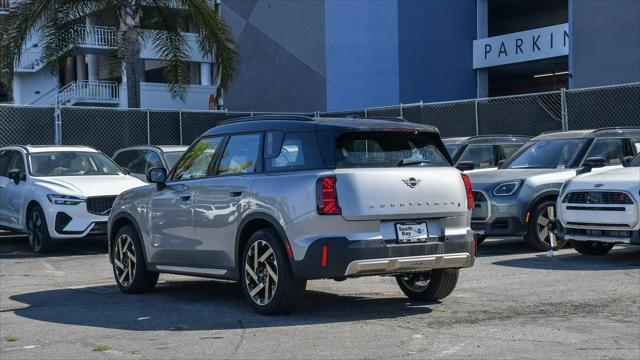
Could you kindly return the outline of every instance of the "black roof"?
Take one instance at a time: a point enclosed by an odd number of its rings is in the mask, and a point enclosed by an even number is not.
[[[260,116],[241,118],[225,121],[204,133],[205,136],[253,131],[265,131],[269,130],[292,131],[307,131],[341,129],[342,130],[356,130],[412,129],[429,132],[438,133],[438,129],[432,126],[408,122],[404,120],[395,118],[380,119],[368,118],[313,118],[304,116],[286,115],[269,115],[267,116]]]
[[[523,144],[529,141],[532,137],[520,135],[476,135],[478,136],[463,137],[447,138],[443,139],[443,143],[448,144],[491,144],[514,143],[521,143]]]
[[[583,138],[602,138],[619,137],[640,136],[640,127],[610,127],[607,128],[579,130],[546,132],[534,138],[533,140],[560,139]]]

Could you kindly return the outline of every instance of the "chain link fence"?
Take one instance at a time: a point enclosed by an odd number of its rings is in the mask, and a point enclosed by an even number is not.
[[[587,89],[565,90],[524,95],[434,103],[419,103],[336,112],[295,114],[319,117],[403,118],[409,121],[436,126],[444,137],[467,136],[485,134],[513,134],[534,136],[546,131],[596,128],[618,126],[640,126],[640,83]],[[204,132],[223,121],[235,118],[269,114],[254,112],[204,111],[176,111],[83,107],[53,107],[0,105],[0,146],[12,144],[41,144],[88,145],[110,154],[121,148],[134,145],[161,144],[189,144]]]

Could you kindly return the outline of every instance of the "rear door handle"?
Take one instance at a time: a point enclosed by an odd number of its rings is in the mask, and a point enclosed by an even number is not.
[[[238,197],[242,196],[243,192],[241,191],[234,191],[229,193],[230,197]]]

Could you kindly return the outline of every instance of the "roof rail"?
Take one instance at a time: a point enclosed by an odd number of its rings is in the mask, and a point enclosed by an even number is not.
[[[531,138],[531,136],[525,135],[505,134],[483,134],[481,135],[474,135],[469,137],[469,139],[475,138],[492,137],[516,137]]]
[[[597,132],[613,130],[636,130],[640,129],[640,127],[638,126],[622,126],[620,127],[609,127],[594,129],[593,131],[594,133]]]
[[[346,118],[360,119],[379,120],[383,120],[401,122],[409,122],[409,121],[401,117],[390,117],[378,116],[370,117],[368,116],[362,117],[357,114],[350,114],[343,117]],[[333,118],[331,117],[326,117],[329,118]],[[320,119],[322,118],[317,118]]]
[[[274,114],[272,115],[260,115],[248,117],[242,117],[224,120],[215,125],[216,126],[239,122],[253,121],[270,120],[280,120],[303,121],[316,121],[312,118],[307,116],[297,115],[282,115]]]

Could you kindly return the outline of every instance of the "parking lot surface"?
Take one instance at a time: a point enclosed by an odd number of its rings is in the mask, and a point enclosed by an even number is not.
[[[475,267],[462,270],[457,288],[451,296],[438,303],[412,303],[403,297],[393,278],[373,277],[336,282],[328,280],[309,282],[303,307],[296,313],[288,316],[268,317],[256,314],[243,298],[240,287],[234,283],[187,277],[162,275],[155,292],[143,295],[123,295],[115,284],[103,241],[65,244],[59,251],[47,256],[33,255],[27,250],[26,239],[5,235],[0,237],[0,356],[3,360],[57,358],[73,359],[257,358],[275,359],[292,358],[410,358],[561,358],[565,359],[640,358],[640,247],[616,247],[609,255],[601,257],[582,256],[571,249],[560,250],[552,257],[528,251],[518,239],[487,240],[480,248]]]

